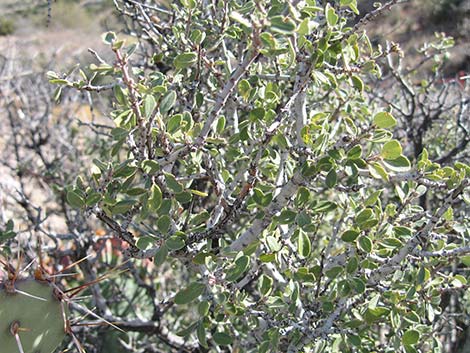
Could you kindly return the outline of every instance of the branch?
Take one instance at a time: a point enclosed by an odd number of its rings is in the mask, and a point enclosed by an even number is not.
[[[463,255],[470,253],[470,246],[466,246],[464,247],[456,248],[448,250],[444,249],[437,251],[415,251],[414,254],[421,257],[452,257],[456,256]]]

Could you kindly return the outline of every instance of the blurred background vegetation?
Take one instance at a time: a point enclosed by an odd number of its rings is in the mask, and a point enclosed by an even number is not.
[[[51,55],[60,47],[70,54],[75,55],[79,49],[83,50],[99,45],[100,34],[105,31],[112,30],[119,32],[119,18],[116,14],[112,0],[51,0],[50,9],[46,0],[0,0],[0,44],[3,36],[21,39],[29,43],[28,52],[42,52]],[[376,43],[382,43],[385,38],[399,43],[406,53],[408,60],[412,60],[418,56],[418,50],[424,42],[432,41],[436,32],[444,32],[455,39],[456,44],[445,70],[445,74],[452,75],[460,71],[470,72],[470,0],[410,0],[402,4],[394,7],[391,14],[380,21],[372,22],[367,29]],[[378,1],[372,0],[358,1],[361,14],[373,9]]]

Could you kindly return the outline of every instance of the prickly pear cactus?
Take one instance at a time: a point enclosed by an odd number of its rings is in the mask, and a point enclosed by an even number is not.
[[[37,281],[33,279],[27,279],[25,280],[19,280],[14,283],[14,289],[4,284],[0,284],[0,338],[1,346],[0,351],[4,353],[52,353],[62,341],[66,334],[64,329],[65,305],[63,310],[61,302],[54,296],[53,288],[50,284]]]

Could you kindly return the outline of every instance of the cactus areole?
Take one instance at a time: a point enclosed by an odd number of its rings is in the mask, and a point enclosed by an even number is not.
[[[66,316],[65,307],[55,295],[53,286],[45,282],[41,282],[33,279],[17,280],[12,284],[8,282],[0,283],[0,353],[52,353],[59,345],[66,334],[64,329]]]

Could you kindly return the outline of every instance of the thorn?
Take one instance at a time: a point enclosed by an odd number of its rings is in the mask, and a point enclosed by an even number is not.
[[[124,333],[126,333],[126,332],[117,326],[100,316],[89,309],[88,308],[77,303],[74,303],[83,310],[90,314],[92,316],[98,319],[103,321],[109,325],[120,331]]]
[[[76,261],[71,264],[68,265],[61,270],[56,273],[57,274],[61,273],[80,263],[84,261],[92,256],[92,254],[90,254]]]
[[[47,299],[37,296],[33,295],[28,293],[15,288],[15,292],[19,293],[20,294],[24,295],[28,297],[36,299],[47,302]]]

